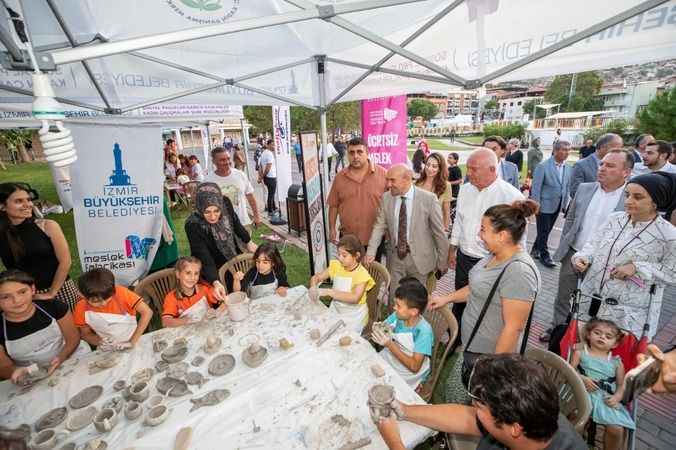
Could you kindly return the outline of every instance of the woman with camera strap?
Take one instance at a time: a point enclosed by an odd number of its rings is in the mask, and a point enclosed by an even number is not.
[[[604,227],[600,228],[581,250],[573,255],[572,262],[575,269],[586,274],[581,286],[582,296],[591,298],[590,307],[581,309],[581,320],[586,321],[591,317],[612,320],[624,329],[640,337],[647,317],[649,325],[647,336],[650,341],[657,330],[665,285],[676,283],[676,228],[659,215],[658,211],[673,211],[676,201],[674,190],[676,186],[676,177],[662,172],[658,172],[631,178],[625,189],[625,211],[610,214]],[[656,290],[651,302],[650,286],[656,284]]]

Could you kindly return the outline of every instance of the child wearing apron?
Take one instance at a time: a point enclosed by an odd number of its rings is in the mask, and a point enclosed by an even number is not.
[[[355,235],[344,235],[338,243],[338,260],[331,260],[327,269],[311,278],[310,283],[311,288],[315,287],[330,277],[334,285],[329,289],[319,289],[319,296],[330,296],[332,301],[329,307],[330,312],[345,322],[348,328],[360,334],[368,322],[368,308],[366,302],[367,292],[375,286],[375,282],[366,269],[360,262],[364,252],[362,244]]]
[[[286,267],[278,250],[275,245],[269,243],[265,243],[258,247],[254,255],[255,266],[248,270],[246,274],[240,271],[236,272],[233,283],[233,292],[245,291],[251,300],[277,294],[285,298],[289,285],[286,274]]]
[[[385,348],[379,354],[386,362],[390,364],[401,377],[414,389],[427,378],[429,371],[434,339],[432,327],[423,316],[427,303],[428,297],[426,288],[416,279],[409,277],[401,280],[400,284],[395,292],[394,312],[383,322],[394,331],[391,335],[385,334],[379,328],[374,328],[372,335],[372,340]]]
[[[218,306],[218,311],[222,313],[225,309],[225,304],[217,300],[213,294],[213,287],[200,282],[201,261],[194,256],[179,258],[176,263],[175,270],[177,281],[177,288],[171,291],[166,295],[163,303],[162,320],[163,327],[176,327],[201,321],[209,315],[209,311]]]
[[[72,316],[66,303],[58,300],[33,300],[35,285],[31,276],[18,270],[11,270],[0,273],[0,310],[2,330],[0,345],[0,379],[9,379],[18,384],[28,373],[27,367],[34,364],[47,369],[50,374],[62,363],[72,355],[83,355],[91,351],[88,345],[80,340],[79,332],[73,323]]]
[[[74,313],[75,325],[80,328],[83,339],[92,345],[98,346],[103,345],[113,349],[120,349],[133,347],[140,338],[147,327],[153,315],[152,311],[141,297],[124,287],[115,284],[114,274],[109,270],[104,268],[95,268],[81,275],[78,281],[78,287],[84,298],[77,303]],[[140,317],[138,321],[136,317],[138,313]]]

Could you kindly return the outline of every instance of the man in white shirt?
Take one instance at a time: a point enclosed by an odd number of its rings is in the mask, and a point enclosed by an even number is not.
[[[572,266],[570,259],[575,252],[581,249],[594,232],[603,226],[610,213],[624,210],[624,189],[626,181],[631,174],[634,163],[633,155],[626,151],[615,149],[606,154],[602,160],[597,175],[598,181],[580,184],[568,210],[558,249],[554,254],[553,259],[561,262],[557,295],[555,302],[551,327],[540,336],[540,340],[544,342],[548,341],[553,328],[565,322],[570,309],[570,295],[576,289],[577,281],[577,275]]]
[[[258,162],[259,164],[259,172],[258,183],[264,183],[267,188],[268,193],[267,194],[266,211],[272,215],[277,208],[276,207],[275,197],[277,185],[276,168],[275,157],[273,152],[274,146],[273,140],[269,139],[265,148],[262,153]]]
[[[468,274],[472,267],[482,258],[489,254],[480,241],[479,234],[482,217],[487,209],[497,204],[510,204],[518,200],[524,200],[523,194],[509,183],[499,178],[497,172],[498,160],[493,151],[487,148],[480,148],[472,152],[467,162],[468,183],[461,185],[457,200],[456,215],[451,234],[449,254],[449,267],[455,268],[455,289],[459,290],[468,284]],[[460,324],[465,303],[456,303],[453,307],[453,311]],[[524,233],[521,245],[525,248],[526,233]]]
[[[245,226],[251,225],[252,221],[247,211],[247,207],[246,203],[248,202],[253,214],[253,222],[256,227],[261,222],[253,187],[244,172],[232,167],[230,156],[226,149],[222,147],[216,147],[211,151],[212,159],[215,170],[205,177],[205,181],[215,183],[220,187],[222,194],[230,199],[241,223]]]
[[[661,140],[654,140],[647,143],[645,151],[643,155],[643,164],[636,164],[632,172],[632,176],[635,176],[660,171],[676,174],[676,166],[670,163],[669,161],[673,151],[672,145],[669,142]]]

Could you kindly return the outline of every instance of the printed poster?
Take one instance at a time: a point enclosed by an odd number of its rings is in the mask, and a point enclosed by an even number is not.
[[[386,169],[393,165],[408,162],[407,143],[407,110],[406,95],[386,97],[364,100],[361,103],[362,136],[367,143],[370,159]]]

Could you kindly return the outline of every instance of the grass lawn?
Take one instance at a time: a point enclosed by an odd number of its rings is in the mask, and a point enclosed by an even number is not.
[[[455,139],[458,139],[468,143],[475,144],[482,144],[484,139],[484,135],[478,135],[476,136],[459,136]]]
[[[8,171],[0,171],[0,178],[1,182],[14,181],[28,183],[39,192],[40,197],[54,203],[60,203],[53,183],[50,171],[46,163],[25,163],[17,165],[7,164]],[[292,286],[308,284],[310,275],[309,270],[309,259],[306,252],[292,245],[288,245],[283,255],[284,260],[287,266],[287,275]],[[81,268],[74,227],[73,212],[65,214],[55,214],[47,216],[59,223],[69,244],[71,254],[73,262],[71,267],[70,276],[75,279],[81,274]],[[186,208],[172,210],[172,216],[176,230],[176,238],[178,243],[180,255],[189,255],[189,246],[184,230],[184,223],[190,212]],[[271,230],[267,226],[262,226],[253,232],[253,238],[256,243],[261,243],[260,234],[270,234]]]

